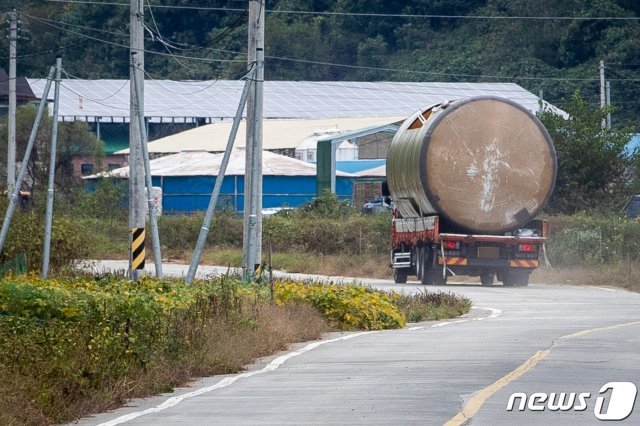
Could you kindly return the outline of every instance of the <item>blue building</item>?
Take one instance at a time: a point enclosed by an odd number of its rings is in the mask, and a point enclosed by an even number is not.
[[[153,186],[162,188],[162,209],[164,213],[176,213],[187,214],[206,210],[218,175],[223,155],[200,151],[188,151],[161,157],[150,161]],[[316,165],[263,150],[263,208],[286,207],[297,207],[316,197]],[[245,198],[244,185],[245,150],[237,149],[232,152],[221,189],[220,197],[218,203],[218,208],[230,208],[237,211],[243,211]],[[355,176],[339,171],[336,183],[336,193],[341,199],[351,201],[353,194]],[[125,167],[88,177],[91,180],[107,177],[128,179],[129,167]]]

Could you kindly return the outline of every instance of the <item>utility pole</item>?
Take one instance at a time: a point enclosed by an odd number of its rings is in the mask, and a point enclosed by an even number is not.
[[[262,229],[262,128],[263,104],[264,58],[264,35],[265,13],[264,0],[249,0],[248,64],[249,69],[255,67],[255,81],[247,101],[247,147],[245,167],[245,196],[243,238],[243,268],[245,277],[252,276],[256,268],[261,263]]]
[[[54,107],[52,121],[50,156],[46,209],[45,228],[42,265],[42,277],[46,279],[48,277],[49,269],[50,252],[53,218],[54,196],[54,187],[56,163],[58,127],[58,118],[60,89],[62,62],[60,56],[56,60],[55,86],[54,93]]]
[[[9,102],[8,115],[8,141],[7,164],[7,192],[11,195],[15,182],[16,158],[16,70],[17,44],[18,36],[17,32],[18,24],[16,9],[15,8],[10,12],[9,33],[9,80],[8,84],[9,88],[8,98]]]
[[[600,78],[600,106],[603,110],[604,109],[606,105],[605,86],[605,71],[604,62],[602,59],[599,64]],[[606,126],[606,121],[604,118],[602,121],[602,127],[605,128]]]
[[[141,90],[142,82],[137,73],[133,73],[135,78],[134,82],[136,89],[136,102],[138,113],[139,128],[141,132],[141,138],[140,136],[142,150],[145,181],[149,215],[152,235],[152,242],[154,257],[156,278],[163,278],[162,266],[161,249],[157,220],[157,212],[154,203],[152,179],[147,142],[147,131],[144,119],[144,98]],[[132,54],[132,62],[134,67],[138,67],[137,55],[134,51]]]
[[[607,80],[605,85],[606,95],[606,105],[609,109],[607,113],[606,122],[606,127],[607,129],[611,129],[611,114],[610,109],[611,105],[610,94],[610,82],[611,81]]]
[[[26,148],[16,183],[11,194],[0,232],[0,252],[1,254],[7,236],[9,227],[19,196],[19,190],[23,181],[35,142],[40,123],[47,103],[47,99],[55,71],[55,67],[51,67],[40,102],[40,103]]]
[[[142,104],[139,109],[136,100],[136,80],[140,82],[139,92],[143,94],[144,86],[144,5],[143,0],[130,0],[130,115],[129,138],[129,227],[131,231],[129,235],[129,278],[137,281],[142,273],[140,268],[144,268],[144,232],[146,215],[145,208],[145,181],[140,122],[138,115],[145,110]],[[142,238],[142,255],[138,251],[140,244],[135,249],[132,244]],[[133,53],[137,53],[136,57],[137,65],[133,63],[134,57]]]
[[[539,89],[539,113],[543,113],[544,111],[544,94],[543,89]]]

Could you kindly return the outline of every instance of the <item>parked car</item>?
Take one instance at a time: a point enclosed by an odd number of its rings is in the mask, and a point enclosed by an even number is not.
[[[376,197],[371,200],[367,201],[362,207],[362,214],[375,214],[394,210],[389,199],[384,197]]]
[[[627,203],[623,209],[623,212],[626,213],[629,218],[640,218],[640,195],[634,195],[629,198]]]

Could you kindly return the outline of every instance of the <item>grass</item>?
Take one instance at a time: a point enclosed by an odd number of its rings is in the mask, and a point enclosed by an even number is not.
[[[150,280],[138,285],[122,281],[114,282],[112,287],[105,287],[98,281],[84,280],[70,283],[54,280],[40,282],[26,278],[15,280],[0,281],[0,408],[0,425],[42,425],[70,421],[92,413],[117,408],[129,399],[168,391],[197,377],[238,372],[255,359],[287,348],[291,343],[317,339],[328,329],[326,321],[316,309],[304,304],[273,305],[257,293],[223,282],[212,288],[213,292],[194,290],[196,296],[190,296],[188,289],[178,282]],[[121,292],[116,289],[121,285],[126,287]]]
[[[471,307],[471,300],[465,297],[458,296],[451,293],[437,292],[437,293],[420,290],[417,294],[411,295],[401,295],[397,303],[401,311],[408,322],[416,322],[432,320],[437,320],[457,317],[468,313]]]
[[[275,301],[271,302],[269,288],[226,277],[196,282],[188,287],[180,280],[145,278],[136,283],[109,275],[97,277],[86,276],[41,280],[34,276],[10,276],[0,280],[0,425],[41,425],[71,421],[89,414],[117,408],[131,398],[166,392],[197,377],[235,373],[256,359],[285,349],[292,343],[317,339],[328,330],[379,330],[403,327],[407,320],[421,321],[455,316],[469,312],[470,302],[450,294],[424,292],[414,296],[378,292],[367,287],[351,285],[343,286],[280,281],[275,284]]]
[[[334,276],[389,278],[393,277],[387,255],[341,255],[337,254],[327,255],[299,252],[273,252],[272,257],[272,264],[274,269],[290,272],[316,274]],[[241,266],[242,258],[241,250],[233,248],[216,248],[205,251],[202,258],[203,262],[207,264],[237,267]],[[172,257],[172,261],[189,262],[190,257]],[[263,246],[263,257],[266,261],[268,254]]]
[[[630,260],[595,266],[567,267],[547,269],[541,268],[535,271],[532,277],[532,281],[553,284],[581,285],[602,286],[623,288],[635,292],[640,292],[640,262]]]

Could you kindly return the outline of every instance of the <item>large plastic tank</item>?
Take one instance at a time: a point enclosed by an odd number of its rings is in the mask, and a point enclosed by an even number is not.
[[[437,214],[442,216],[450,223],[465,230],[478,233],[502,233],[516,229],[533,218],[545,204],[553,190],[557,168],[556,154],[548,132],[532,113],[517,103],[501,98],[484,96],[433,105],[415,113],[402,124],[394,138],[388,154],[386,170],[389,189],[401,216],[406,218]]]

